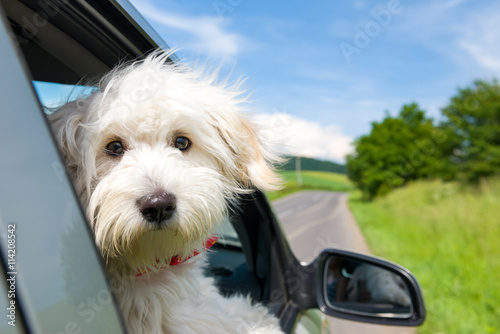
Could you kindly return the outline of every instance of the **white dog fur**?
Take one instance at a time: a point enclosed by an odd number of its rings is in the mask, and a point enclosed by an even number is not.
[[[264,190],[275,189],[280,182],[272,168],[275,157],[265,147],[256,128],[246,117],[243,109],[244,101],[238,85],[231,87],[217,82],[215,75],[208,75],[181,65],[166,62],[168,54],[156,52],[142,61],[118,67],[102,79],[97,90],[89,96],[64,105],[51,116],[52,125],[95,236],[95,240],[104,260],[129,332],[140,333],[281,333],[278,321],[264,306],[252,304],[248,298],[240,296],[227,298],[220,295],[212,279],[202,274],[206,259],[204,244],[227,213],[227,203],[253,187]],[[156,223],[147,220],[140,203],[149,196],[168,196],[174,203],[170,218]],[[168,266],[169,259],[176,256],[187,257],[200,250],[200,255],[174,266]]]

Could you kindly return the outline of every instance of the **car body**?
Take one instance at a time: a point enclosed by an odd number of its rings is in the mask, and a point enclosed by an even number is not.
[[[45,93],[52,90],[71,91],[84,79],[99,77],[119,63],[140,58],[156,49],[168,47],[133,7],[127,1],[69,0],[0,0],[0,45],[3,51],[0,66],[0,104],[2,108],[0,131],[1,162],[0,169],[0,239],[5,277],[3,287],[6,292],[0,301],[0,308],[6,311],[8,324],[0,323],[1,332],[60,333],[118,333],[126,330],[105,272],[104,265],[94,244],[91,233],[44,113]],[[262,303],[279,318],[282,329],[287,333],[302,331],[313,333],[325,330],[322,313],[357,321],[414,326],[422,323],[426,314],[418,282],[407,270],[389,262],[338,250],[326,250],[312,263],[302,264],[295,257],[264,193],[256,191],[252,194],[243,196],[223,226],[224,236],[211,253],[207,274],[214,276],[219,289],[225,294],[241,293],[250,295],[254,301]],[[377,266],[394,274],[406,285],[412,306],[401,314],[363,311],[335,306],[326,297],[328,266],[334,258]],[[173,54],[169,61],[179,61]]]

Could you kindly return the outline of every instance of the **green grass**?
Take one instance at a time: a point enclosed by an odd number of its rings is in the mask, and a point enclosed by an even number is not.
[[[346,175],[331,172],[315,171],[301,171],[302,181],[302,185],[298,186],[296,172],[292,171],[285,171],[280,172],[285,182],[285,188],[279,191],[267,193],[269,200],[275,200],[291,193],[303,190],[317,190],[340,191],[350,191],[354,189],[354,187],[348,179]]]
[[[356,191],[351,196],[349,205],[366,238],[370,248],[374,254],[402,264],[413,272],[422,286],[427,309],[427,320],[417,331],[422,334],[433,333],[500,333],[500,179],[484,182],[479,188],[463,187],[456,184],[446,184],[439,182],[419,182],[394,191],[387,196],[370,203],[361,201],[361,195]]]

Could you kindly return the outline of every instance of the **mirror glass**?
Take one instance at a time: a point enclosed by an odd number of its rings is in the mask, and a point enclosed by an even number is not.
[[[338,311],[361,315],[390,318],[407,318],[411,316],[413,312],[411,299],[408,288],[404,280],[396,273],[376,265],[366,263],[359,261],[338,256],[333,256],[327,259],[324,281],[324,289],[325,299],[327,306]]]

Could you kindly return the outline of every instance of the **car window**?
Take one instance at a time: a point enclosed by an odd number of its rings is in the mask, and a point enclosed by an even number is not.
[[[63,84],[51,82],[37,81],[32,81],[32,82],[41,104],[43,106],[45,113],[51,113],[56,108],[67,102],[86,96],[93,92],[96,88],[91,86]]]
[[[5,318],[0,324],[0,333],[5,334],[11,334],[24,333],[23,327],[20,321],[14,302],[11,302],[15,293],[16,288],[12,281],[7,275],[7,278],[1,280],[0,287],[1,291],[3,292],[0,298],[0,308],[3,312],[5,309]],[[7,242],[7,234],[5,233],[0,235],[1,238],[0,243]]]
[[[224,221],[223,222],[217,232],[217,234],[221,236],[218,242],[224,245],[236,247],[241,248],[242,246],[238,235],[234,227],[232,222],[229,217],[225,217]]]
[[[2,61],[0,65],[0,104],[2,108],[0,127],[0,151],[3,155],[0,164],[0,234],[15,234],[15,256],[8,265],[8,275],[15,275],[16,291],[16,302],[23,310],[29,331],[44,333],[77,332],[102,332],[117,333],[122,332],[123,327],[94,244],[51,135],[38,101],[33,93],[33,89],[5,26],[0,25],[0,46],[2,50]],[[10,244],[0,240],[1,254],[9,254]]]

